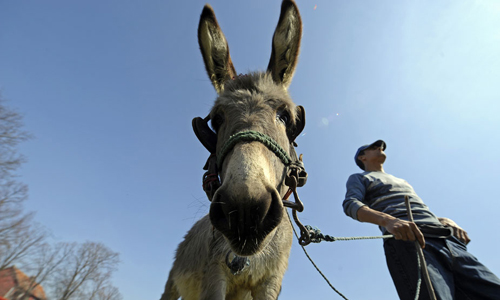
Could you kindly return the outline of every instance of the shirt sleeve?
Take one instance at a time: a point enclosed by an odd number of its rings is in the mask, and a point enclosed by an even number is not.
[[[361,207],[366,205],[364,201],[366,191],[366,187],[363,181],[363,176],[360,174],[352,174],[349,178],[346,184],[346,190],[347,188],[345,199],[342,203],[345,214],[356,220],[358,220],[357,216],[357,212]]]

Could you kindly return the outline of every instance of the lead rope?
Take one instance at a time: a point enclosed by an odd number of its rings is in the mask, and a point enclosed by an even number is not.
[[[332,285],[328,279],[322,272],[309,255],[307,251],[304,246],[300,245],[306,256],[318,272],[332,289],[333,290],[340,296],[344,299],[347,300],[349,299],[345,297],[345,296]],[[299,240],[299,237],[294,226],[293,225],[291,218],[288,212],[288,210],[286,210],[287,214],[289,220],[294,233],[297,239]]]
[[[346,237],[335,237],[328,235],[326,235],[322,234],[320,230],[309,225],[305,225],[306,228],[309,232],[311,236],[311,242],[315,243],[319,243],[322,241],[332,242],[339,241],[363,240],[374,239],[382,239],[391,238],[395,237],[393,235],[371,236]]]
[[[304,227],[308,232],[310,237],[308,242],[319,243],[322,241],[327,241],[331,242],[338,241],[366,240],[371,239],[380,239],[393,238],[393,235],[371,236],[347,237],[335,237],[328,235],[323,235],[319,229],[306,225]],[[422,273],[428,288],[429,295],[431,300],[437,300],[431,283],[423,253],[417,241],[415,241],[415,246],[417,250],[418,277],[415,296],[414,300],[418,300],[420,295],[422,279]],[[286,211],[288,218],[294,233],[299,242],[300,245],[306,256],[318,272],[332,289],[340,296],[344,299],[349,300],[343,294],[334,287],[312,259],[305,248],[300,242],[303,237],[299,238],[287,209]],[[410,221],[413,222],[413,217],[409,203],[408,196],[405,196],[405,201]],[[283,200],[287,200],[290,193],[287,193]]]
[[[423,274],[427,287],[430,299],[435,300],[437,299],[431,282],[426,263],[424,255],[422,249],[417,241],[414,242],[416,248],[418,261],[419,265],[419,285],[417,286],[417,290],[416,299],[418,299],[418,294],[420,290],[421,273]],[[407,210],[408,217],[410,222],[414,222],[413,216],[408,196],[405,196],[405,203]]]

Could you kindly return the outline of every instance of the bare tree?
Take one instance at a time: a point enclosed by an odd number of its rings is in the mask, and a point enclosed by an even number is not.
[[[47,234],[45,230],[41,226],[34,224],[22,224],[31,219],[26,219],[22,218],[11,231],[10,229],[8,236],[4,236],[0,245],[0,269],[6,268],[14,264],[22,264],[26,258],[32,254],[43,242],[46,238]]]
[[[111,273],[106,273],[92,281],[89,291],[86,296],[81,299],[96,300],[121,300],[122,297],[118,289],[110,284]]]
[[[86,242],[80,245],[72,244],[73,251],[61,265],[54,279],[52,294],[51,298],[59,300],[94,299],[99,299],[99,294],[108,289],[112,288],[109,283],[112,272],[115,271],[119,261],[119,254],[111,250],[101,243],[90,242]],[[115,300],[119,299],[119,292],[107,293],[115,298],[108,298]]]
[[[24,161],[24,157],[18,153],[17,147],[20,142],[24,141],[30,137],[28,133],[22,130],[23,123],[22,122],[22,115],[4,105],[5,101],[0,98],[0,180],[5,180],[13,177],[13,174]]]
[[[33,249],[45,239],[46,233],[41,227],[32,222],[33,214],[24,212],[23,207],[23,203],[26,199],[28,189],[26,185],[17,181],[15,173],[24,161],[24,157],[18,153],[17,147],[19,143],[27,139],[31,136],[22,129],[22,116],[14,110],[8,108],[0,98],[0,270],[10,266],[11,264],[19,262]]]
[[[49,280],[58,269],[61,264],[70,256],[73,250],[74,246],[73,244],[63,243],[58,243],[53,246],[47,243],[45,243],[36,248],[22,265],[22,268],[25,272],[30,274],[30,281],[25,285],[23,293],[19,300],[27,300],[36,288]]]
[[[116,287],[109,285],[108,285],[99,290],[95,298],[90,298],[90,300],[122,300],[123,298],[119,291]]]
[[[23,204],[27,197],[28,189],[26,185],[16,180],[16,171],[26,159],[17,151],[19,143],[28,139],[30,135],[22,130],[22,116],[6,106],[0,95],[0,270],[18,264],[31,275],[29,283],[24,284],[19,299],[28,299],[33,291],[42,283],[52,285],[50,299],[67,300],[121,300],[121,296],[117,288],[111,285],[110,281],[111,275],[119,263],[118,253],[112,251],[101,243],[87,242],[82,244],[72,243],[60,243],[52,246],[47,243],[48,233],[43,227],[33,222],[33,213],[25,213]]]

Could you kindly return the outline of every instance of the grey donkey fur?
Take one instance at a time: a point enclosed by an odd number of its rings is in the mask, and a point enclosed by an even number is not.
[[[213,197],[209,213],[197,222],[189,231],[178,247],[174,263],[169,275],[161,300],[182,299],[186,300],[261,299],[277,299],[281,289],[281,283],[288,264],[288,260],[293,239],[292,229],[281,200],[287,188],[284,183],[286,169],[276,155],[259,142],[238,143],[226,157],[221,167],[220,176],[222,184]],[[198,38],[207,73],[218,95],[210,114],[213,128],[217,134],[217,151],[234,134],[243,130],[255,130],[270,136],[289,152],[290,146],[289,134],[299,123],[297,109],[303,109],[294,104],[287,91],[294,73],[299,53],[302,25],[298,9],[293,0],[283,0],[280,17],[273,37],[271,58],[266,72],[259,72],[238,76],[230,58],[228,45],[211,8],[207,3],[201,15],[198,32]],[[226,263],[227,255],[249,258],[250,264],[237,275],[232,274]]]

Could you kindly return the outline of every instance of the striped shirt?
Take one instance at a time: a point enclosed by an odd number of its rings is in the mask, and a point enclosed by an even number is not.
[[[347,191],[343,205],[344,213],[357,221],[357,212],[361,207],[366,205],[374,210],[385,213],[400,219],[408,220],[407,212],[404,198],[407,194],[409,198],[414,220],[418,225],[425,224],[430,224],[442,226],[437,217],[429,209],[415,192],[412,186],[406,181],[384,172],[374,171],[370,172],[357,173],[350,176],[346,184]],[[385,228],[380,227],[382,232],[386,233]]]

